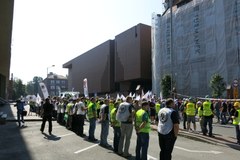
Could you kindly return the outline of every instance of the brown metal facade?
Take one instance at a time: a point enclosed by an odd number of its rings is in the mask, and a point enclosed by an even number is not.
[[[75,91],[79,91],[81,95],[82,93],[83,95],[83,79],[87,78],[88,84],[88,91],[93,94],[96,93],[102,93],[109,92],[113,91],[114,87],[113,72],[113,68],[114,46],[114,42],[113,40],[109,40],[92,49],[72,60],[68,62],[63,65],[64,68],[68,68],[68,80],[69,84],[68,84],[70,91],[73,87]]]
[[[145,90],[151,89],[151,27],[143,24],[139,24],[121,33],[115,37],[115,40],[109,40],[88,51],[68,62],[63,65],[63,68],[68,68],[68,83],[69,89],[74,88],[74,91],[78,91],[83,95],[83,79],[87,77],[88,83],[88,89],[89,93],[93,95],[94,93],[101,94],[105,93],[122,92],[127,92],[134,91],[136,87],[140,84]]]
[[[132,93],[139,83],[145,90],[151,90],[151,27],[143,24],[139,24],[131,28],[115,37],[115,81],[118,87],[117,90],[121,92],[128,92],[132,91]]]

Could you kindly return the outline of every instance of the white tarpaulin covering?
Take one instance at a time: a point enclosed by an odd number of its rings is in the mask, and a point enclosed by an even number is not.
[[[233,80],[240,78],[240,59],[239,55],[240,37],[240,0],[194,0],[187,4],[173,10],[173,32],[172,71],[171,73],[170,34],[170,12],[168,11],[164,16],[154,15],[152,17],[152,58],[153,92],[159,96],[161,89],[160,82],[164,75],[168,74],[173,76],[174,85],[179,93],[190,95],[203,96],[207,94],[211,94],[209,83],[211,77],[214,73],[218,73],[223,77],[227,84],[232,84]]]

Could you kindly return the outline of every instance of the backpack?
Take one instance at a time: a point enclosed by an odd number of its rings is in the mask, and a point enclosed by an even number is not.
[[[120,104],[117,111],[116,115],[116,119],[121,122],[126,122],[128,119],[130,115],[129,108],[130,104],[126,102],[124,102]]]

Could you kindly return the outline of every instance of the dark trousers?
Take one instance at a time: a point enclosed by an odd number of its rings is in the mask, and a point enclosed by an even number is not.
[[[186,129],[187,116],[185,112],[181,115],[183,115],[183,128]]]
[[[84,132],[84,125],[85,115],[80,115],[79,118],[79,135],[82,136],[83,136]]]
[[[76,133],[78,129],[78,126],[79,124],[77,115],[72,115],[72,131],[74,131]]]
[[[159,145],[161,150],[160,153],[160,160],[171,160],[172,156],[172,154],[171,156],[173,150],[176,139],[175,135],[171,132],[169,134],[165,135],[158,133],[159,141]]]
[[[239,143],[240,145],[240,126],[239,125],[235,125],[236,135],[238,145]]]
[[[118,152],[118,148],[121,135],[121,131],[120,127],[113,127],[114,131],[114,138],[113,142],[114,152]]]
[[[90,140],[94,140],[95,139],[94,132],[95,134],[96,122],[96,118],[90,118],[89,121],[90,124],[89,129],[89,138]]]
[[[227,123],[227,119],[226,116],[227,112],[221,112],[221,124],[226,124]]]
[[[63,119],[64,113],[58,113],[57,116],[57,121],[59,124],[63,124]]]
[[[49,116],[43,116],[41,128],[40,130],[43,132],[44,130],[46,121],[48,121],[49,125],[49,127],[48,132],[51,133],[52,131],[52,115],[47,115]]]
[[[22,110],[18,111],[17,112],[17,118],[19,126],[20,127],[21,126],[21,122],[24,123],[24,118],[22,117],[24,117],[22,113]]]
[[[67,123],[66,124],[66,128],[72,130],[72,127],[73,115],[68,115]]]
[[[212,136],[212,125],[213,121],[212,117],[203,117],[203,134],[207,134],[208,131],[207,126],[208,124],[209,130],[209,136]]]
[[[76,129],[76,134],[82,136],[83,136],[84,130],[83,128],[84,124],[84,115],[76,115],[75,121],[76,120],[75,124],[76,126],[75,125]]]
[[[149,133],[137,133],[137,138],[136,153],[136,160],[147,160],[147,155],[149,143]]]

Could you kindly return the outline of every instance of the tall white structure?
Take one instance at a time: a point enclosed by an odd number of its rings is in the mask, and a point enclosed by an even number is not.
[[[173,54],[170,56],[170,10],[163,16],[153,14],[152,19],[152,76],[153,92],[159,95],[161,90],[160,82],[164,75],[168,74],[173,76],[174,85],[172,86],[176,87],[178,93],[186,95],[203,96],[207,94],[211,95],[209,84],[211,78],[214,73],[220,74],[228,84],[232,85],[234,79],[240,79],[240,0],[194,0],[179,7],[175,6],[173,10]]]

